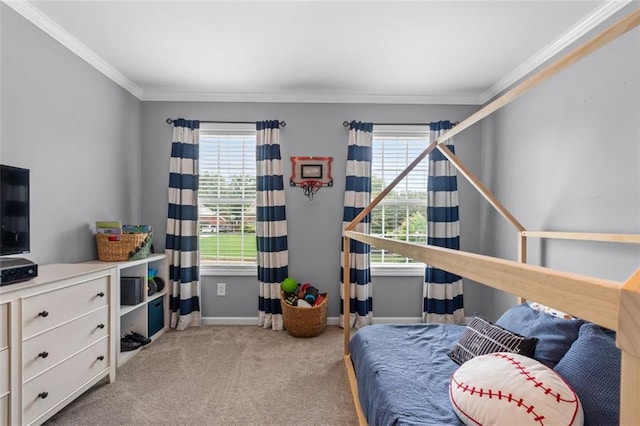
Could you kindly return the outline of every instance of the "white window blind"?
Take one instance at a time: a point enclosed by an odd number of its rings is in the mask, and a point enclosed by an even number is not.
[[[423,244],[427,243],[426,205],[427,201],[428,159],[422,161],[371,211],[371,233],[388,238]],[[429,144],[429,126],[375,126],[373,134],[372,165],[372,200],[396,178]],[[420,263],[413,260],[378,248],[371,247],[371,265],[390,265],[399,266]]]
[[[255,125],[231,124],[207,124],[202,125],[200,132],[199,183],[199,216],[200,230],[199,234],[201,266],[239,266],[256,264],[256,241],[255,230],[256,208],[256,138]]]

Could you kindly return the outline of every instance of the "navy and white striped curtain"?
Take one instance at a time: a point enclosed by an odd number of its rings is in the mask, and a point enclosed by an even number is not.
[[[198,193],[199,121],[176,119],[174,123],[170,163],[170,175],[168,191],[168,213],[165,249],[169,267],[171,327],[180,331],[192,326],[200,326],[201,315],[200,306],[199,259],[198,238]]]
[[[371,201],[371,172],[373,123],[365,123],[352,121],[350,125],[348,141],[348,153],[346,169],[346,179],[344,199],[343,230]],[[370,283],[370,245],[351,240],[350,245],[350,269],[348,274],[350,278],[350,301],[349,324],[356,329],[371,324],[373,313],[372,287]],[[341,300],[340,307],[340,326],[344,327],[344,320],[343,301],[345,296],[343,286],[345,276],[343,250],[341,250],[340,291]],[[355,231],[369,234],[370,229],[370,215],[368,215],[355,227]]]
[[[256,122],[257,137],[256,158],[257,175],[256,188],[256,220],[257,260],[259,295],[259,326],[276,330],[283,330],[283,322],[280,301],[280,293],[281,283],[288,275],[288,251],[283,170],[281,158],[279,138],[279,120]]]
[[[459,208],[457,186],[457,170],[438,149],[434,149],[429,156],[428,199],[427,212],[428,244],[453,249],[459,249],[460,241]],[[449,323],[464,324],[463,293],[463,283],[461,277],[443,270],[427,265],[425,272],[425,281],[423,289],[423,321],[433,323]],[[452,123],[448,121],[441,121],[430,124],[431,141],[435,139],[453,127]],[[452,152],[456,152],[451,138],[445,144]]]

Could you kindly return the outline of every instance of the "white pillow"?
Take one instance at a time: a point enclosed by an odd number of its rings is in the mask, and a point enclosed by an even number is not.
[[[577,395],[554,371],[532,358],[512,353],[498,352],[479,356],[467,361],[452,375],[449,396],[455,412],[466,425],[523,425],[527,424],[538,425],[582,425],[584,421],[583,410]]]
[[[543,312],[555,317],[568,320],[576,320],[577,318],[569,314],[564,312],[536,302],[527,301],[528,304],[532,309]]]

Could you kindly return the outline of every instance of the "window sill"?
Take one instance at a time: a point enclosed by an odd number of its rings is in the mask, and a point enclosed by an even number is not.
[[[374,276],[424,276],[425,272],[425,266],[422,264],[416,264],[418,265],[402,266],[395,266],[387,265],[383,266],[379,265],[371,265],[371,275]]]
[[[257,265],[243,266],[228,266],[230,267],[205,265],[200,267],[200,276],[253,276],[257,277]]]

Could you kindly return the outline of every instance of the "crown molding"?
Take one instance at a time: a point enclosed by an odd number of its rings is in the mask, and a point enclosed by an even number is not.
[[[453,95],[370,95],[307,93],[291,94],[263,94],[259,93],[247,94],[226,94],[202,92],[186,92],[167,90],[144,89],[137,85],[52,20],[27,0],[0,0],[113,81],[142,101],[233,102],[294,103],[413,104],[480,105],[487,102],[532,72],[624,7],[633,0],[610,0],[580,22],[554,42],[509,73],[485,92]]]
[[[480,94],[428,96],[424,95],[370,95],[314,93],[278,94],[246,94],[238,93],[220,94],[205,92],[189,92],[158,90],[145,90],[141,100],[146,101],[177,101],[200,102],[244,102],[267,103],[331,103],[384,104],[438,104],[461,105],[480,105]]]
[[[610,0],[584,19],[575,25],[563,35],[545,48],[527,60],[496,83],[488,90],[482,94],[480,98],[481,104],[484,104],[498,95],[548,61],[556,55],[609,18],[628,4],[633,0]]]
[[[189,92],[151,89],[145,90],[134,83],[124,75],[42,12],[28,0],[0,0],[33,24],[92,66],[136,97],[142,101],[174,101],[197,102],[247,102],[270,103],[358,103],[381,104],[433,104],[476,105],[480,104],[480,94],[424,96],[418,95],[354,95],[311,93],[287,94],[236,93],[232,94],[225,94],[205,92]]]
[[[143,90],[107,62],[52,20],[27,0],[1,0],[6,4],[29,21],[68,49],[126,90],[139,99],[142,97]]]

